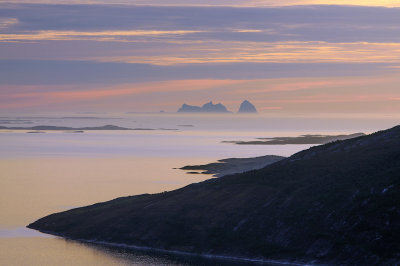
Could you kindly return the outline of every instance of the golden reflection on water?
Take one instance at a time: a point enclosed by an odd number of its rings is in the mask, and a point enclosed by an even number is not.
[[[179,265],[165,257],[150,256],[145,254],[120,252],[115,250],[109,250],[104,247],[92,247],[75,241],[71,241],[59,238],[39,238],[0,238],[0,265],[15,266],[27,265],[38,266],[59,266],[66,265],[81,266],[94,265],[98,266],[125,265]]]
[[[156,158],[136,157],[96,158],[59,157],[55,158],[34,158],[0,159],[1,174],[0,185],[0,228],[9,228],[25,226],[37,219],[51,213],[98,202],[110,200],[117,197],[147,193],[153,193],[175,189],[194,182],[199,182],[210,177],[203,175],[187,175],[184,171],[172,169],[173,166],[180,167],[188,164],[209,162],[210,159],[200,159],[196,161],[180,158]]]
[[[56,158],[24,158],[12,159],[4,158],[0,159],[1,176],[0,185],[0,265],[128,265],[177,265],[167,259],[151,256],[117,252],[98,247],[96,248],[76,242],[54,237],[37,237],[22,227],[48,214],[76,207],[113,199],[117,197],[147,193],[154,193],[178,188],[191,183],[201,181],[211,177],[203,175],[188,175],[183,171],[170,168],[173,166],[180,167],[188,164],[209,162],[210,159],[199,159],[195,161],[182,158],[129,157],[97,158],[58,157]]]
[[[175,255],[151,251],[139,251],[127,248],[106,246],[97,244],[92,244],[80,242],[54,237],[47,238],[37,237],[25,238],[0,238],[0,265],[15,266],[22,266],[26,265],[33,266],[86,266],[90,265],[97,266],[134,265],[140,266],[147,265],[164,265],[173,266],[206,265],[230,266],[261,265],[261,263],[253,263],[244,261],[213,259],[195,256]],[[272,264],[262,263],[262,265],[278,265]]]

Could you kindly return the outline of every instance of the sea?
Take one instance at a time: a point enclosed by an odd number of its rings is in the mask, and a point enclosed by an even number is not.
[[[400,117],[392,115],[355,115],[351,117],[343,115],[302,115],[282,116],[266,114],[250,115],[228,114],[213,115],[162,113],[49,113],[43,114],[0,114],[0,126],[8,127],[59,126],[78,128],[112,125],[136,130],[56,130],[30,130],[0,129],[0,265],[188,265],[244,265],[244,261],[225,260],[175,255],[79,242],[45,234],[26,228],[29,223],[49,214],[129,195],[169,191],[214,177],[203,174],[189,174],[179,168],[184,166],[210,163],[225,158],[242,158],[269,155],[288,156],[315,145],[237,145],[228,141],[244,141],[270,137],[297,136],[307,134],[348,134],[361,132],[370,133],[395,126],[400,123]]]

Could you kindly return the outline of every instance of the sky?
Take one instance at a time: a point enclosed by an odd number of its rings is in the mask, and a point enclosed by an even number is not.
[[[349,1],[263,0],[246,1],[172,0],[128,0],[108,1],[96,0],[28,1],[0,1],[0,114],[19,112],[157,112],[161,110],[174,113],[183,103],[199,105],[209,101],[224,103],[229,110],[236,111],[241,101],[248,99],[263,113],[324,115],[337,114],[372,114],[393,115],[400,114],[400,1],[353,1],[348,6]]]

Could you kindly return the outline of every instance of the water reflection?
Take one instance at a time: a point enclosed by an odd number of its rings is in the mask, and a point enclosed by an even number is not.
[[[116,247],[106,246],[98,244],[88,243],[81,243],[71,240],[65,240],[75,244],[78,243],[88,248],[94,249],[100,252],[103,252],[109,256],[126,261],[130,265],[202,265],[206,266],[211,265],[219,265],[223,266],[228,265],[282,265],[263,262],[254,262],[238,261],[231,259],[221,259],[201,257],[196,255],[191,256],[187,255],[181,255],[169,254],[151,251],[136,250],[131,248]]]
[[[189,256],[170,254],[148,251],[136,250],[128,248],[106,246],[98,244],[86,243],[51,236],[49,237],[26,237],[0,238],[0,265],[14,266],[28,265],[32,266],[63,265],[85,266],[90,265],[102,266],[125,265],[136,265],[140,266],[151,265],[168,265],[172,266],[179,265],[276,265],[258,262],[250,263],[251,262],[204,258],[196,256]]]

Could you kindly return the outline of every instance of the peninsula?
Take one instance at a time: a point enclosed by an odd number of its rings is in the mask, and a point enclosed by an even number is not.
[[[203,165],[190,165],[179,168],[179,169],[187,171],[190,174],[211,174],[216,177],[220,177],[225,175],[246,172],[251,170],[260,169],[266,166],[276,162],[285,158],[286,157],[271,155],[262,156],[249,158],[233,158],[221,159],[216,162]]]
[[[363,133],[353,133],[355,134],[343,135],[324,135],[316,134],[312,135],[310,134],[306,135],[302,135],[295,137],[283,137],[261,138],[256,138],[256,140],[244,141],[221,141],[224,143],[231,143],[241,145],[277,145],[300,144],[325,144],[333,141],[350,139],[366,135]]]
[[[211,179],[169,192],[131,196],[53,214],[33,222],[27,227],[47,233],[74,239],[112,244],[147,247],[171,252],[176,251],[188,253],[283,261],[287,262],[344,265],[397,265],[400,259],[400,125],[391,129],[351,139],[333,142],[305,150],[258,170]]]

